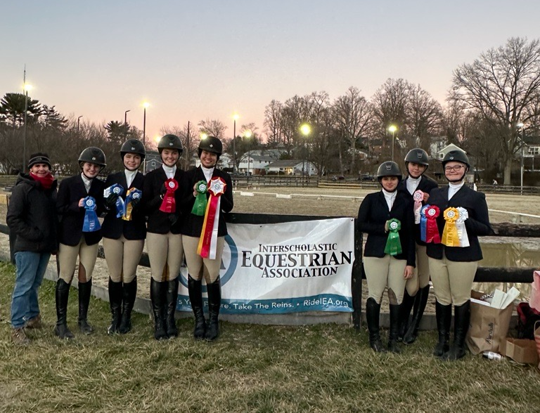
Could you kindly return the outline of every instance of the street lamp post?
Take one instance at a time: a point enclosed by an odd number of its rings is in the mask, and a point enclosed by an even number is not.
[[[127,124],[127,113],[131,111],[130,110],[126,110],[125,113],[124,120],[124,124]]]
[[[236,171],[236,149],[235,145],[236,135],[236,122],[239,117],[238,114],[235,113],[233,116],[233,173],[237,172]]]
[[[77,119],[77,135],[79,135],[80,127],[80,120],[83,116],[84,115],[80,115]]]
[[[247,179],[247,188],[249,189],[250,170],[250,165],[251,157],[248,151],[248,160]],[[249,139],[252,137],[252,133],[250,130],[246,130],[243,135],[245,139],[246,138]]]
[[[397,130],[397,126],[393,125],[390,125],[388,129],[391,133],[392,134],[391,151],[391,160],[394,161],[394,147],[395,133]]]
[[[143,145],[145,145],[146,139],[146,111],[149,104],[148,102],[144,102],[143,105]]]
[[[304,137],[304,150],[302,168],[302,186],[306,185],[305,184],[305,179],[306,159],[306,144],[307,138],[311,132],[311,127],[309,124],[305,123],[301,125],[300,130],[301,133]]]
[[[524,124],[522,123],[518,123],[517,126],[518,129],[521,133],[521,141],[520,172],[520,194],[523,195],[524,172],[524,148],[525,144],[524,141]]]
[[[23,139],[23,159],[22,168],[23,172],[26,172],[26,152],[27,130],[27,121],[28,99],[28,91],[32,88],[30,84],[25,84],[24,87],[25,94],[24,95],[25,99],[24,110],[24,118]]]

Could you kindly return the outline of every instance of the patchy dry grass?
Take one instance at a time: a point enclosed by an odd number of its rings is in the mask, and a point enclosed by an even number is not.
[[[365,329],[358,333],[353,329],[343,325],[324,325],[300,327],[279,327],[222,323],[222,337],[214,343],[195,342],[190,336],[192,320],[179,320],[181,334],[178,339],[162,342],[153,341],[151,326],[147,317],[139,314],[134,315],[134,331],[124,336],[106,336],[106,329],[109,319],[108,304],[92,298],[90,317],[97,331],[91,336],[77,335],[74,341],[61,341],[53,335],[54,315],[54,283],[44,282],[40,295],[46,328],[40,331],[29,332],[33,342],[26,348],[15,347],[10,343],[9,307],[15,269],[10,265],[0,263],[0,412],[175,412],[396,412],[491,412],[540,411],[540,373],[532,366],[519,366],[508,361],[497,362],[471,356],[454,363],[439,362],[430,355],[436,338],[435,332],[421,334],[418,344],[405,348],[402,355],[377,355],[369,349]],[[76,290],[72,290],[68,320],[71,327],[76,327]]]

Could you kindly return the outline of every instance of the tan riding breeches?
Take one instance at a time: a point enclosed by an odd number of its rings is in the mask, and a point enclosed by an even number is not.
[[[207,284],[212,283],[218,279],[220,273],[221,261],[224,245],[224,237],[218,237],[217,242],[216,258],[212,259],[202,258],[197,252],[199,241],[199,237],[190,237],[183,235],[183,241],[188,271],[192,278],[199,281],[204,276]]]
[[[66,283],[70,284],[72,281],[76,267],[77,257],[79,257],[78,281],[83,283],[87,282],[91,279],[97,257],[99,244],[89,245],[86,244],[84,237],[82,237],[78,245],[74,246],[70,246],[60,243],[58,255],[59,268],[60,270],[59,277],[63,279]]]
[[[381,303],[382,298],[385,288],[388,287],[388,292],[390,304],[401,304],[403,298],[406,281],[404,275],[406,264],[406,260],[399,260],[388,255],[381,258],[373,257],[364,257],[363,260],[368,287],[368,293],[369,297],[375,299],[376,303]]]
[[[137,267],[143,251],[144,245],[144,240],[128,240],[122,235],[119,239],[103,238],[103,243],[105,255],[110,277],[113,282],[117,282],[131,283],[136,276]]]
[[[178,277],[183,258],[183,246],[181,234],[173,234],[170,232],[166,234],[158,234],[147,232],[147,247],[152,277],[157,282],[171,281]]]
[[[416,244],[416,267],[413,273],[413,277],[406,282],[406,287],[407,293],[411,296],[415,296],[419,289],[428,286],[430,278],[429,265],[428,257],[426,251],[426,246],[423,246]]]
[[[472,286],[478,265],[478,261],[468,262],[464,262],[448,261],[444,255],[442,260],[429,258],[429,264],[432,282],[435,295],[438,302],[443,305],[448,305],[453,304],[456,306],[460,306],[470,299]]]

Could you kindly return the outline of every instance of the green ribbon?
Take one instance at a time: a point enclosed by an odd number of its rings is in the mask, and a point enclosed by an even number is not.
[[[206,181],[200,180],[202,181],[197,182],[195,188],[197,194],[191,213],[198,216],[204,216],[205,214],[207,203],[207,199],[206,195],[207,191],[207,185]]]
[[[397,219],[394,218],[388,221],[388,230],[389,232],[386,245],[383,253],[393,256],[402,253],[402,248],[399,235],[399,231],[401,228],[401,222]]]

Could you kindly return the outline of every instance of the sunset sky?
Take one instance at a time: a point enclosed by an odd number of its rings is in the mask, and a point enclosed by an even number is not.
[[[295,95],[305,95],[315,91],[327,91],[332,101],[355,85],[367,99],[389,78],[402,78],[423,88],[443,104],[455,68],[462,63],[471,63],[484,51],[504,45],[509,37],[540,38],[540,2],[536,0],[459,0],[447,1],[273,0],[185,1],[97,0],[89,1],[3,1],[0,11],[0,28],[3,34],[0,49],[0,94],[21,91],[25,63],[27,70],[27,82],[33,86],[31,97],[58,110],[66,116],[104,124],[111,120],[123,121],[126,109],[130,123],[142,129],[144,99],[150,103],[147,113],[147,139],[153,139],[163,127],[182,126],[189,121],[195,125],[202,119],[219,119],[228,126],[225,136],[232,137],[234,111],[240,115],[237,126],[254,121],[262,132],[265,107],[274,99],[282,102]]]

